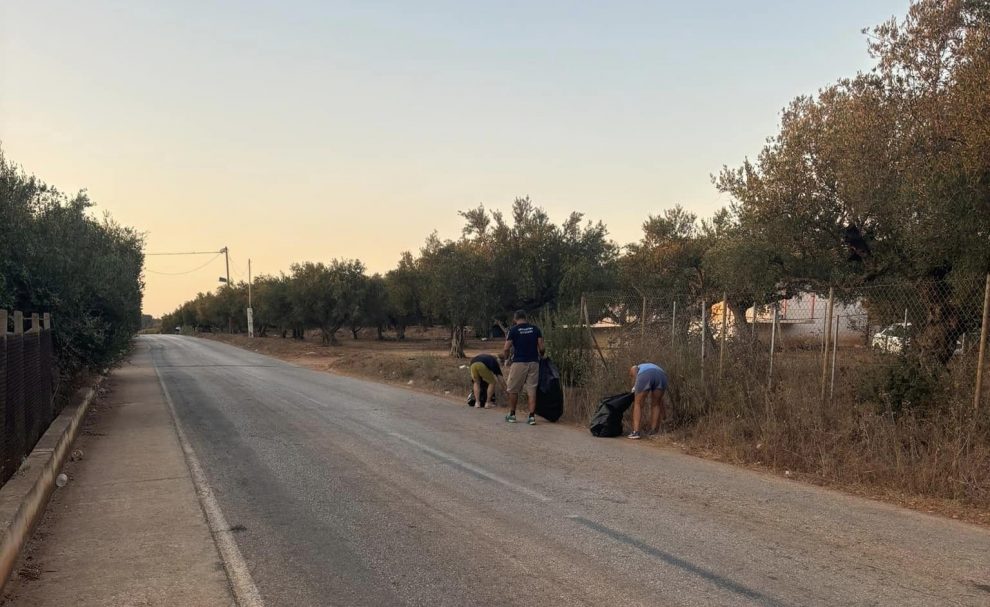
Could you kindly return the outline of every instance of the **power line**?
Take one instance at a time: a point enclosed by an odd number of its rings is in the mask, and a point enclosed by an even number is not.
[[[234,256],[230,255],[229,258],[232,265],[232,272],[239,278],[243,280],[247,272],[243,273],[238,270],[244,270],[246,266],[244,266],[234,258]]]
[[[202,251],[200,252],[167,252],[145,253],[144,256],[165,256],[188,255],[199,255],[216,254],[218,255],[222,253],[222,251]]]
[[[162,272],[151,270],[146,268],[145,271],[154,274],[172,276],[183,275],[193,273],[206,267],[218,258],[223,253],[213,252],[215,253],[214,257],[209,260],[205,263],[197,267],[190,270],[179,272]]]

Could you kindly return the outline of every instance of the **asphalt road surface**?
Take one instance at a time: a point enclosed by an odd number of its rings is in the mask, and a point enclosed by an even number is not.
[[[534,605],[824,605],[990,605],[990,533],[981,529],[619,439],[597,439],[574,427],[503,423],[504,410],[477,410],[408,390],[311,371],[213,341],[166,335],[141,337],[142,347],[148,347],[188,437],[265,605]]]

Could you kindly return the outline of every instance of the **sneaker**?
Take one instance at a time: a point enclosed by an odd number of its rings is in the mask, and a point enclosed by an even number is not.
[[[506,422],[511,423],[516,423],[516,417],[514,413],[510,413],[506,415],[505,420]]]
[[[628,439],[637,440],[641,438],[640,432],[634,431],[627,436]]]
[[[535,415],[532,415],[532,414],[528,416],[528,420],[527,421],[528,425],[536,425],[536,420]]]

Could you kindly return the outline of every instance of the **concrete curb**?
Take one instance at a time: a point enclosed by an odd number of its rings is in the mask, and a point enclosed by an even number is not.
[[[54,420],[17,471],[0,490],[0,584],[0,590],[9,579],[17,563],[21,551],[44,512],[55,486],[55,479],[67,459],[83,418],[103,381],[102,376],[89,388],[82,388],[74,396],[71,403]]]

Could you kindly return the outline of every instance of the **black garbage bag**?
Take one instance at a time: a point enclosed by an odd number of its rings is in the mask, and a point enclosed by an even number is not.
[[[488,385],[484,380],[480,380],[480,394],[481,400],[480,404],[477,403],[474,395],[473,388],[469,393],[467,400],[467,405],[471,407],[479,406],[480,407],[484,407],[487,401]],[[495,401],[493,398],[493,405]]]
[[[557,422],[563,414],[563,393],[559,371],[549,358],[544,358],[540,361],[539,370],[539,377],[535,410],[536,414],[551,422]]]
[[[589,425],[590,432],[595,436],[602,437],[615,437],[621,435],[623,431],[623,415],[634,402],[634,393],[627,392],[604,398],[593,416]]]

